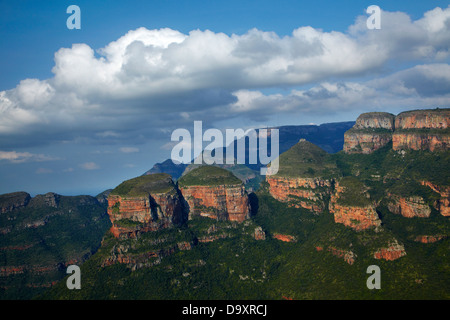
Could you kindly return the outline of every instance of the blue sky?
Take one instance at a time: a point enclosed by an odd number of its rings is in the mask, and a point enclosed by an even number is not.
[[[0,193],[23,190],[35,194],[51,191],[63,194],[94,194],[115,186],[124,180],[139,175],[170,156],[170,133],[176,128],[192,129],[194,120],[204,120],[204,126],[217,128],[318,123],[354,120],[360,113],[368,111],[386,111],[395,113],[414,108],[449,107],[450,80],[449,76],[450,10],[448,1],[211,1],[59,1],[17,1],[0,1]],[[377,5],[382,9],[381,30],[368,30],[365,24],[368,15],[365,11],[369,5]],[[73,3],[81,8],[81,30],[68,30],[66,8]]]

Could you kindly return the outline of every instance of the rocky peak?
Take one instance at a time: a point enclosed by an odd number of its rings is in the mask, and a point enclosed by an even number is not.
[[[450,109],[431,109],[429,110],[415,110],[403,112],[396,116],[389,113],[381,112],[377,112],[365,113],[359,116],[354,126],[344,134],[344,152],[349,153],[358,153],[369,154],[391,142],[393,150],[407,149],[418,150],[427,150],[431,151],[448,149],[450,145],[450,134],[449,130],[450,114]]]
[[[18,208],[26,206],[29,202],[31,198],[29,193],[23,192],[13,192],[15,193],[11,193],[0,195],[0,213],[6,213]]]
[[[395,115],[385,112],[371,112],[367,113],[362,113],[357,119],[355,125],[352,127],[355,129],[384,129],[392,131],[394,130]]]
[[[169,227],[175,224],[180,224],[185,221],[187,215],[179,192],[169,175],[161,173],[157,174],[146,175],[125,181],[111,191],[108,197],[108,214],[113,225],[111,231],[117,237],[124,235],[127,237],[136,237],[138,233],[143,232],[153,231]]]
[[[203,216],[219,220],[228,220],[241,222],[249,218],[250,210],[248,195],[242,182],[228,170],[214,166],[201,166],[191,171],[185,175],[178,181],[181,192],[189,208],[189,216],[190,220],[194,216]]]

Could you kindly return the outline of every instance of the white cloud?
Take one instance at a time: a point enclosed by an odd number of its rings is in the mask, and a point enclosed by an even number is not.
[[[390,79],[386,78],[386,67],[405,61],[418,61],[424,67],[412,71],[430,79],[429,85],[438,77],[439,70],[425,65],[440,62],[443,66],[440,77],[446,79],[447,60],[450,55],[450,7],[443,9],[439,8],[426,12],[422,18],[414,21],[403,12],[382,12],[382,30],[368,30],[366,26],[367,16],[359,16],[347,32],[327,32],[310,27],[299,27],[288,36],[281,37],[275,33],[253,29],[241,35],[228,35],[207,30],[193,30],[188,35],[172,29],[148,30],[144,28],[132,30],[96,52],[86,44],[75,44],[70,48],[62,48],[56,52],[52,78],[44,80],[25,79],[14,89],[0,92],[0,146],[26,141],[31,145],[85,138],[118,143],[131,138],[144,140],[158,132],[182,125],[200,117],[215,120],[223,120],[238,115],[246,115],[257,120],[274,112],[285,113],[295,110],[323,111],[354,107],[380,94],[383,99],[394,102],[408,93],[416,93],[430,104],[432,95],[446,102],[444,87],[438,85],[441,91],[429,87],[420,89],[415,80],[407,79],[400,74]],[[387,87],[380,84],[351,82],[351,76],[381,77],[380,83],[393,82],[394,86]],[[304,84],[313,88],[292,90],[289,94],[263,94],[264,89],[280,89],[298,87]]]
[[[42,154],[35,154],[27,152],[5,151],[0,151],[0,161],[4,160],[7,161],[14,163],[33,162],[39,162],[48,161],[59,160],[59,158],[46,155]]]
[[[100,168],[99,165],[93,162],[86,162],[82,164],[80,164],[80,166],[81,168],[87,170],[95,170]]]

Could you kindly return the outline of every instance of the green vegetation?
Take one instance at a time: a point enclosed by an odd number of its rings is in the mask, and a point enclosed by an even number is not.
[[[138,177],[122,182],[121,184],[111,191],[111,195],[130,196],[130,197],[145,196],[152,193],[165,193],[174,190],[174,185],[170,175],[163,173],[156,173]]]
[[[334,161],[327,152],[326,152],[319,147],[307,141],[303,140],[298,143],[288,150],[279,156],[279,170],[276,176],[293,177],[300,177],[311,178],[316,177],[329,178],[338,176],[339,174],[337,167]]]
[[[373,204],[368,193],[367,194],[368,188],[360,180],[355,177],[351,176],[346,176],[339,180],[339,186],[344,188],[344,192],[339,195],[337,202],[342,205],[347,205],[361,207],[365,207]]]
[[[215,166],[205,165],[194,169],[185,175],[181,177],[178,181],[179,186],[210,185],[238,185],[242,184],[242,181],[236,177],[233,173],[225,169]]]
[[[58,203],[57,207],[48,206],[40,195],[30,201],[29,205],[0,215],[0,225],[3,230],[8,230],[8,232],[0,233],[0,270],[4,267],[23,268],[23,272],[11,275],[0,274],[0,299],[28,299],[47,290],[51,283],[60,280],[66,276],[64,264],[71,262],[80,265],[96,251],[100,245],[102,237],[111,225],[108,217],[105,213],[105,207],[99,204],[95,198],[88,196],[78,196],[72,197],[58,196]]]

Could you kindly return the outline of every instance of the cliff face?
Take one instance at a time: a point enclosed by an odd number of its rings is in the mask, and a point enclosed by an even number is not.
[[[388,208],[392,213],[400,214],[405,217],[409,218],[416,217],[428,218],[431,212],[431,208],[427,205],[422,197],[418,196],[402,197],[390,194],[388,194],[389,199],[392,200],[388,204]]]
[[[344,146],[343,148],[346,153],[359,153],[368,154],[384,146],[392,140],[392,133],[394,129],[394,122],[395,116],[389,113],[380,112],[363,113],[358,117],[354,126],[344,134]]]
[[[406,255],[406,252],[404,246],[396,241],[392,241],[386,248],[382,248],[378,250],[374,253],[374,258],[377,259],[382,259],[390,261],[395,260],[401,257]]]
[[[135,237],[137,232],[144,232],[153,231],[169,227],[182,222],[184,212],[182,204],[177,193],[171,192],[170,193],[154,194],[148,196],[134,197],[122,197],[118,195],[110,195],[108,198],[108,214],[112,223],[111,231],[117,238],[122,234],[126,234],[130,237]],[[137,222],[136,224],[122,224],[120,221],[125,219]]]
[[[435,205],[436,209],[444,216],[450,216],[450,187],[439,186],[430,182],[426,181],[422,181],[421,184],[426,186],[430,188],[435,192],[439,194],[440,194],[441,198],[439,199]]]
[[[450,145],[450,134],[449,130],[450,114],[450,109],[435,109],[433,110],[416,110],[401,113],[397,116],[387,113],[366,113],[359,116],[353,128],[347,131],[344,136],[344,151],[347,153],[362,153],[366,154],[371,153],[390,142],[392,140],[393,146],[393,150],[410,149],[415,150],[427,150],[431,151],[448,149]]]
[[[300,178],[292,177],[292,178],[276,176],[267,176],[266,179],[269,185],[269,191],[272,196],[279,201],[288,203],[289,205],[297,208],[302,207],[313,211],[317,213],[321,212],[325,209],[326,205],[324,198],[331,193],[331,189],[333,185],[334,181],[320,178]]]
[[[107,212],[113,225],[110,231],[117,237],[123,235],[126,237],[136,237],[139,232],[144,232],[153,231],[169,227],[175,224],[179,224],[186,220],[186,213],[183,202],[175,185],[168,174],[155,174],[143,176],[125,181],[110,193],[108,197],[108,207]]]
[[[377,228],[381,225],[381,221],[377,213],[374,205],[366,201],[358,205],[347,204],[341,200],[345,197],[349,190],[345,187],[336,182],[335,192],[331,197],[329,205],[330,213],[334,213],[334,219],[336,223],[341,223],[358,231],[365,230],[371,228]]]
[[[197,215],[219,220],[226,220],[242,222],[249,217],[250,210],[248,196],[243,185],[220,185],[216,186],[184,186],[180,188],[181,192],[189,207],[189,219]]]
[[[395,128],[398,129],[446,129],[449,127],[450,117],[450,109],[441,109],[437,110],[418,110],[403,112],[395,117]]]

